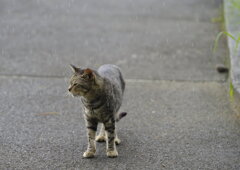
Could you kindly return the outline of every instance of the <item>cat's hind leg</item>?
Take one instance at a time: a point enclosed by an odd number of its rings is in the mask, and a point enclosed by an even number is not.
[[[118,145],[122,142],[121,141],[118,137],[116,130],[115,128],[115,144]],[[116,129],[116,124],[115,127]]]
[[[99,142],[105,142],[106,140],[106,133],[104,125],[102,124],[100,131],[97,137],[96,136],[96,141]],[[118,145],[122,142],[121,141],[118,137],[116,132],[115,143],[117,145]]]
[[[106,140],[105,128],[103,124],[102,125],[102,126],[98,135],[96,138],[96,141],[99,142],[105,142]]]

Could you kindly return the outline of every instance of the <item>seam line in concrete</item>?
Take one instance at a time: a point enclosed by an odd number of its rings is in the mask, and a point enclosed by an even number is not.
[[[166,82],[182,82],[201,83],[205,83],[209,82],[209,83],[213,82],[218,83],[224,83],[227,81],[225,80],[188,80],[178,79],[174,80],[170,79],[157,79],[153,80],[149,79],[125,79],[126,82],[133,83],[133,82],[140,83],[161,83],[165,81]],[[10,78],[14,79],[24,79],[37,78],[42,79],[40,78],[51,79],[66,79],[70,78],[66,76],[48,75],[31,75],[13,74],[0,74],[0,79],[6,79]]]
[[[179,80],[163,79],[155,80],[139,79],[125,79],[126,82],[133,83],[133,82],[140,83],[158,83],[167,82],[171,82],[186,83],[184,82],[189,83],[214,83],[212,82],[217,83],[224,83],[227,81],[223,80],[215,80],[217,81],[209,80]]]
[[[56,78],[60,79],[63,78],[67,78],[66,76],[50,75],[40,75],[24,74],[0,74],[0,78],[21,78],[25,79],[30,78]]]

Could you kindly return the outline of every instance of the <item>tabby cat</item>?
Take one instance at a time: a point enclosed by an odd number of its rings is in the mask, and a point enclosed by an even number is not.
[[[125,83],[120,70],[118,66],[108,64],[101,66],[97,71],[87,68],[83,69],[70,65],[74,73],[70,79],[70,85],[68,89],[70,93],[74,96],[80,96],[82,101],[85,113],[84,116],[87,128],[88,144],[87,150],[84,152],[83,157],[88,158],[94,157],[96,150],[96,146],[95,141],[102,142],[106,141],[106,148],[107,156],[112,158],[118,156],[118,153],[116,149],[116,144],[120,144],[120,140],[116,133],[115,127],[115,123],[128,113],[124,112],[117,114],[120,107],[122,103],[123,95],[125,87]],[[103,123],[99,134],[95,139],[97,129],[98,123]]]

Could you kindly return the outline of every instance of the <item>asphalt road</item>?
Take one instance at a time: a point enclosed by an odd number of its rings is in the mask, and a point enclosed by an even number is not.
[[[220,24],[212,22],[213,18],[218,18],[221,0],[141,0],[137,1],[129,0],[114,1],[106,0],[97,1],[75,0],[32,1],[0,0],[0,169],[110,169],[229,169],[240,169],[240,126],[239,119],[232,108],[228,97],[227,82],[227,76],[218,74],[215,69],[215,64],[224,64],[227,60],[227,49],[225,41],[220,41],[218,50],[214,55],[211,49],[215,38],[220,29]],[[68,63],[94,68],[98,68],[101,64],[110,63],[115,64],[122,68],[127,83],[124,101],[121,111],[128,111],[128,116],[118,123],[118,132],[122,143],[118,147],[119,157],[114,159],[107,158],[105,151],[105,144],[98,144],[96,157],[92,159],[83,159],[82,154],[86,148],[86,132],[79,99],[67,96],[68,78],[71,73]]]

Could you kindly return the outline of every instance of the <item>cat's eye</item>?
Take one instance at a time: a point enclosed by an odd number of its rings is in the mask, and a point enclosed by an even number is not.
[[[83,79],[89,79],[90,77],[90,76],[86,74],[81,76]]]
[[[78,84],[76,83],[75,83],[71,86],[76,86]]]

